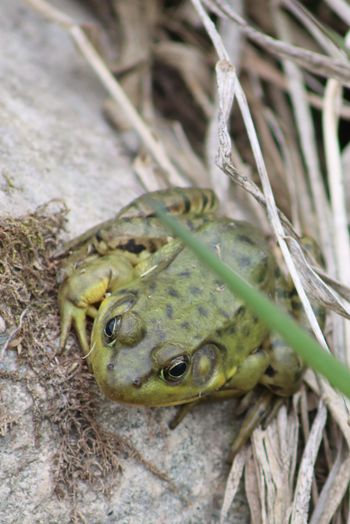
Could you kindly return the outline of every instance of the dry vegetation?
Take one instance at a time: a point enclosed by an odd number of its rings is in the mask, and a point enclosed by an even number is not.
[[[242,214],[261,224],[265,232],[275,234],[285,261],[301,297],[315,336],[341,359],[350,363],[350,327],[335,311],[346,317],[349,313],[350,255],[346,206],[349,196],[345,163],[348,153],[350,106],[341,87],[350,81],[350,63],[345,45],[346,30],[350,22],[350,8],[345,0],[310,1],[300,5],[294,0],[247,2],[212,0],[147,1],[85,0],[96,14],[98,24],[82,29],[79,24],[40,0],[26,0],[36,8],[65,27],[109,92],[111,99],[105,105],[106,114],[121,136],[129,129],[135,129],[140,138],[140,147],[133,166],[148,191],[174,185],[210,185],[215,188],[227,213]],[[283,408],[266,431],[256,430],[251,444],[235,458],[228,481],[222,513],[224,519],[243,471],[253,522],[279,522],[343,523],[349,514],[348,491],[350,475],[348,411],[346,401],[308,372],[303,389],[296,395],[290,409]],[[60,424],[60,410],[75,413],[67,432],[75,431],[79,452],[92,461],[108,455],[111,469],[100,472],[102,476],[118,469],[118,460],[93,422],[93,400],[90,387],[80,396],[71,397],[72,406],[54,404],[50,412]],[[306,261],[299,248],[298,236],[301,232],[311,234],[320,243],[325,261],[324,284],[318,275],[323,273]],[[324,340],[303,289],[306,284],[308,293],[322,302],[329,312]],[[44,307],[47,296],[52,293],[55,266],[46,259],[47,285],[37,302]],[[18,317],[24,310],[23,329],[31,314],[26,301],[18,303],[14,292],[8,307],[14,307]],[[77,362],[61,361],[62,372],[80,382]],[[38,366],[50,366],[55,353],[52,347],[50,352],[41,352]],[[51,238],[52,223],[40,220],[47,229],[40,232],[40,242]],[[71,464],[79,471],[80,455],[73,450]],[[36,278],[34,260],[43,265],[43,258],[35,257],[25,263],[34,267],[32,278]],[[81,446],[79,440],[80,430],[88,427],[88,437]],[[39,326],[31,342],[38,344]],[[48,322],[55,314],[51,301]],[[31,343],[21,354],[31,354]],[[58,469],[66,458],[57,458]],[[42,348],[50,342],[41,340]]]

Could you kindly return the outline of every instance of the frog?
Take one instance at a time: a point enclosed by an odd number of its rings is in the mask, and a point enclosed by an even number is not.
[[[61,319],[61,350],[65,347],[72,323],[99,388],[105,396],[113,401],[130,405],[154,407],[181,406],[184,414],[198,402],[239,397],[250,407],[233,448],[237,452],[248,439],[253,429],[272,411],[269,407],[273,398],[288,398],[299,389],[305,364],[277,333],[270,333],[265,323],[212,272],[197,259],[190,248],[172,234],[157,218],[150,200],[160,203],[226,264],[289,313],[302,320],[301,308],[293,285],[284,275],[264,234],[253,224],[223,216],[218,211],[218,199],[211,189],[189,188],[173,188],[142,195],[121,210],[114,218],[96,226],[68,244],[66,250],[69,254],[61,270],[58,300]],[[93,319],[90,341],[87,332],[87,318]],[[255,393],[258,400],[251,400]]]

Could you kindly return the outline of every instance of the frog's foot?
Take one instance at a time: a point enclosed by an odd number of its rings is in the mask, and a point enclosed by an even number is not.
[[[71,328],[73,323],[80,344],[85,354],[89,353],[89,343],[86,330],[86,315],[96,318],[97,310],[93,304],[101,301],[104,297],[108,285],[109,279],[108,274],[105,278],[90,282],[89,272],[80,274],[77,272],[65,281],[60,288],[58,297],[61,322],[60,351],[62,352],[64,348]],[[84,282],[84,277],[88,281]]]
[[[70,330],[73,323],[80,344],[85,354],[89,353],[89,343],[86,331],[86,315],[95,318],[97,314],[97,310],[93,304],[100,302],[103,299],[111,281],[110,272],[106,270],[104,275],[96,275],[96,280],[94,280],[94,271],[93,273],[87,265],[87,270],[77,271],[69,278],[65,280],[60,289],[58,298],[59,304],[61,323],[60,350],[64,349]]]
[[[235,456],[245,444],[247,442],[255,428],[261,424],[271,420],[271,412],[275,416],[281,404],[280,399],[278,399],[278,403],[277,410],[275,409],[273,400],[274,396],[271,392],[265,390],[260,392],[258,397],[246,414],[238,434],[235,438],[231,448],[229,460],[232,461]],[[243,398],[243,404],[244,402],[244,396]]]
[[[61,285],[58,298],[61,318],[61,333],[60,346],[61,350],[64,348],[71,326],[74,325],[80,344],[85,354],[89,353],[89,343],[86,331],[86,315],[96,318],[97,310],[94,304],[97,304],[104,300],[108,291],[112,291],[124,283],[128,282],[132,279],[133,271],[133,267],[129,259],[117,251],[100,258],[92,257],[83,262],[77,269],[71,271],[69,277],[65,279]]]

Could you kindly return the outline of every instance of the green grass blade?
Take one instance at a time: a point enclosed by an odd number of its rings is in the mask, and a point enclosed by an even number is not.
[[[350,370],[343,364],[330,354],[324,351],[318,343],[290,317],[284,313],[273,303],[260,292],[243,279],[233,270],[219,260],[215,254],[208,250],[206,246],[191,233],[165,212],[161,206],[150,200],[150,204],[155,209],[159,219],[190,247],[199,259],[218,275],[234,294],[240,298],[273,330],[279,333],[295,351],[299,354],[306,364],[322,375],[337,389],[345,395],[350,398]]]

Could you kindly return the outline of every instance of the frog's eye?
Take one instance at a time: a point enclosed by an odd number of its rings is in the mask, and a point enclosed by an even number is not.
[[[189,366],[189,360],[187,356],[184,355],[177,357],[170,362],[166,367],[161,370],[161,376],[165,381],[170,382],[176,382],[183,378],[186,373]]]
[[[104,330],[104,334],[108,342],[112,342],[116,337],[118,333],[121,323],[121,317],[122,316],[118,315],[108,320],[108,321],[105,326]]]

